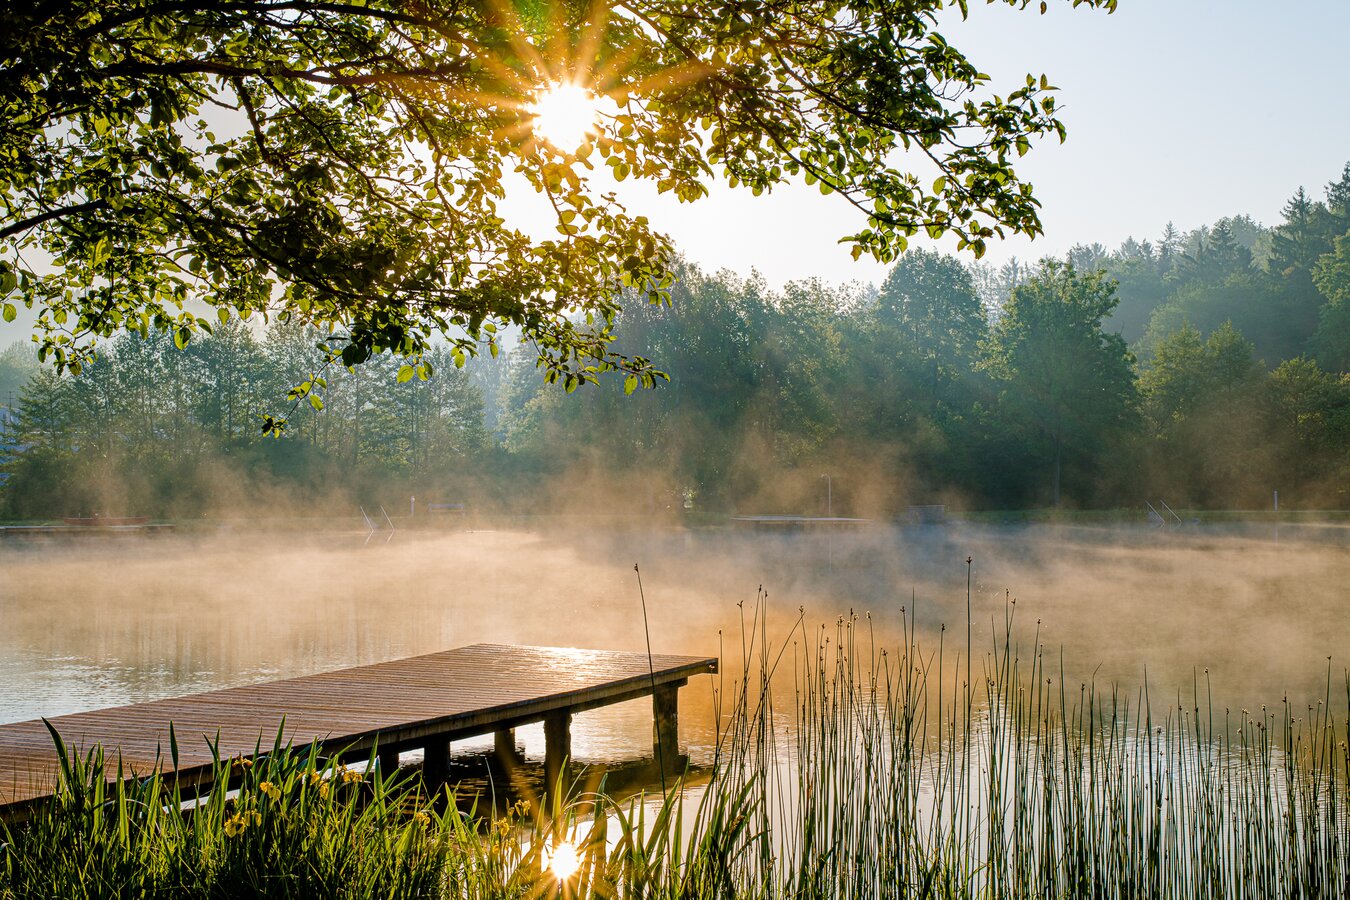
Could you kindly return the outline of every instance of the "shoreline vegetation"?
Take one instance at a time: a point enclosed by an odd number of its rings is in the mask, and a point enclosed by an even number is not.
[[[1300,190],[1272,228],[1237,215],[1185,234],[1171,228],[1156,241],[1077,245],[1063,258],[987,266],[916,248],[904,253],[879,286],[801,281],[774,288],[759,278],[677,264],[670,305],[649,306],[627,296],[614,321],[617,352],[662,368],[650,391],[613,371],[572,392],[545,382],[533,351],[507,329],[473,354],[438,343],[413,359],[378,353],[353,370],[323,361],[330,335],[282,315],[246,324],[233,319],[181,346],[167,334],[128,334],[106,341],[79,375],[60,377],[39,365],[30,343],[0,349],[0,517],[23,518],[121,514],[184,518],[295,508],[341,511],[438,503],[514,510],[607,508],[648,514],[683,508],[890,517],[916,503],[976,509],[1107,508],[1163,498],[1174,509],[1262,508],[1279,492],[1281,509],[1350,508],[1350,363],[1345,273],[1350,271],[1350,169],[1348,165],[1317,200]],[[289,420],[284,441],[264,434],[280,416]]]
[[[1148,682],[1131,691],[1072,678],[1054,652],[1016,624],[1011,601],[981,649],[971,627],[941,630],[937,647],[920,648],[911,608],[899,646],[877,647],[869,617],[848,616],[812,630],[799,618],[790,634],[771,637],[764,594],[743,610],[740,646],[727,648],[726,675],[715,705],[720,728],[715,757],[699,782],[624,800],[596,793],[555,794],[550,818],[532,798],[457,797],[406,768],[396,774],[342,767],[319,747],[262,749],[253,760],[217,760],[217,781],[238,785],[190,804],[167,777],[130,778],[97,751],[79,759],[53,735],[66,764],[55,800],[27,822],[0,831],[0,897],[550,897],[655,898],[1350,897],[1350,761],[1345,726],[1350,717],[1350,674],[1334,678],[1329,661],[1324,696],[1306,704],[1286,697],[1257,710],[1214,709],[1207,671],[1168,702]],[[770,684],[791,684],[792,710]]]
[[[599,512],[581,509],[542,513],[485,512],[468,506],[451,514],[420,509],[413,516],[390,509],[388,515],[398,530],[454,530],[461,527],[522,525],[583,520],[588,522],[643,523],[664,527],[674,522],[689,528],[736,527],[735,517],[750,513],[701,510],[672,511],[669,516],[638,512]],[[1041,507],[1022,509],[1009,508],[977,509],[945,508],[937,522],[912,522],[904,509],[894,515],[860,519],[860,524],[881,526],[980,525],[1038,524],[1057,525],[1150,525],[1147,508],[1141,505],[1094,509]],[[1337,509],[1205,508],[1173,508],[1181,523],[1169,518],[1167,526],[1171,531],[1182,527],[1236,524],[1340,524],[1350,522],[1350,510]],[[269,530],[299,527],[311,532],[327,523],[364,522],[358,511],[308,515],[285,512],[280,514],[249,516],[235,515],[147,518],[147,524],[169,525],[185,531],[246,528]],[[63,517],[33,517],[29,518],[0,518],[0,525],[64,525]],[[388,529],[387,521],[377,512],[378,526]]]
[[[323,355],[334,336],[281,313],[244,323],[232,318],[184,343],[163,332],[107,339],[78,375],[60,376],[39,364],[30,342],[0,348],[0,516],[16,519],[94,514],[189,518],[292,509],[332,512],[456,504],[509,511],[610,509],[651,514],[686,509],[888,518],[917,503],[968,509],[1111,508],[1164,499],[1173,509],[1256,509],[1279,503],[1281,509],[1350,509],[1350,357],[1344,337],[1350,327],[1350,169],[1348,165],[1318,199],[1300,190],[1271,228],[1236,215],[1184,234],[1171,227],[1155,241],[1077,245],[1062,258],[992,267],[917,248],[903,253],[880,285],[832,285],[813,279],[774,287],[759,278],[678,263],[668,305],[647,305],[628,295],[614,319],[615,352],[662,369],[646,390],[632,374],[596,372],[596,384],[558,386],[514,328],[467,348],[436,342],[410,358],[378,352],[351,371]],[[289,421],[283,441],[267,436],[280,419]]]

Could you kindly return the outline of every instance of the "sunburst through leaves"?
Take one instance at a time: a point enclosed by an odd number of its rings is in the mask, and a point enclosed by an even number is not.
[[[527,107],[533,132],[558,150],[570,154],[596,133],[599,113],[597,96],[584,86],[573,82],[558,82],[546,86]]]

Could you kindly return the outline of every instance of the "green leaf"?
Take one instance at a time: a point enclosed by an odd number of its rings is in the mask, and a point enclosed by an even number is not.
[[[630,373],[625,377],[624,384],[624,391],[625,395],[631,395],[636,389],[638,385],[638,379],[636,375]]]
[[[398,383],[405,383],[410,381],[416,373],[412,365],[405,364],[400,367],[397,374],[397,379]]]
[[[13,303],[3,303],[2,314],[5,322],[13,322],[17,315],[17,310]]]
[[[110,240],[106,234],[97,240],[92,249],[90,265],[95,268],[103,264],[110,257]]]

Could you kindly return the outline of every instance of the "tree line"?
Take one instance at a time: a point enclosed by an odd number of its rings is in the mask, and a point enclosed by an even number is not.
[[[21,388],[3,502],[9,516],[44,515],[114,500],[152,512],[195,510],[223,481],[303,495],[324,489],[347,499],[393,491],[528,507],[550,499],[621,508],[664,509],[691,495],[702,508],[748,512],[823,511],[822,476],[829,476],[836,511],[891,515],[910,504],[935,502],[982,508],[1139,505],[1144,498],[1164,498],[1173,506],[1260,507],[1279,489],[1283,504],[1343,508],[1350,481],[1350,176],[1350,165],[1318,200],[1299,189],[1272,228],[1238,215],[1185,234],[1170,226],[1157,240],[1074,247],[1065,258],[992,267],[918,249],[904,253],[879,288],[800,281],[773,291],[760,279],[681,266],[670,305],[626,304],[617,321],[618,353],[654,360],[671,381],[635,393],[618,377],[570,393],[543,382],[529,347],[457,368],[448,347],[429,357],[436,374],[426,380],[391,356],[365,369],[324,369],[326,407],[292,418],[292,433],[280,441],[262,438],[258,415],[313,373],[320,335],[280,323],[261,335],[235,322],[179,351],[168,338],[124,336],[86,372],[71,378],[38,371]],[[200,501],[183,500],[182,484],[202,484]]]
[[[5,437],[10,449],[0,510],[11,518],[130,513],[182,517],[222,511],[266,515],[281,511],[309,513],[378,499],[384,487],[410,480],[411,473],[472,469],[489,446],[480,394],[463,370],[455,368],[450,347],[439,348],[424,358],[435,378],[420,379],[410,366],[386,354],[361,367],[323,366],[319,333],[299,325],[275,324],[260,336],[236,320],[180,350],[170,334],[122,335],[76,377],[31,366]],[[302,404],[309,414],[295,416],[285,437],[264,437],[263,423]],[[315,395],[295,388],[317,378],[325,382],[322,404]],[[0,358],[0,378],[17,355],[13,347]]]

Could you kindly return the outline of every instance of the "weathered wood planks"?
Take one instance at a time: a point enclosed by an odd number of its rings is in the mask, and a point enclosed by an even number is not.
[[[558,726],[576,712],[653,694],[654,685],[660,698],[657,740],[667,752],[674,742],[673,694],[692,675],[717,671],[716,659],[665,655],[650,657],[643,653],[480,644],[442,652],[285,680],[57,717],[50,720],[70,748],[82,754],[97,743],[140,776],[168,763],[170,721],[179,745],[179,779],[193,784],[210,775],[212,759],[209,743],[218,740],[221,756],[252,756],[257,746],[270,750],[280,728],[285,742],[301,746],[317,740],[331,748],[367,752],[378,743],[386,760],[397,749],[428,747],[428,761],[452,739],[505,730],[542,719],[552,723],[548,768],[556,769],[565,752],[566,735],[558,736]],[[0,813],[11,815],[53,792],[58,761],[53,743],[41,720],[0,725]]]

